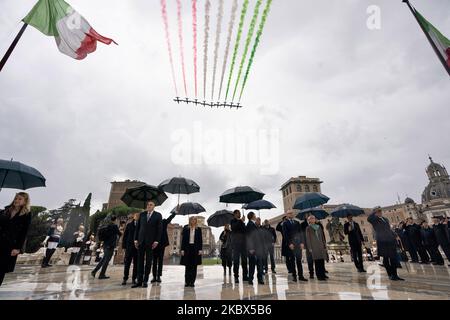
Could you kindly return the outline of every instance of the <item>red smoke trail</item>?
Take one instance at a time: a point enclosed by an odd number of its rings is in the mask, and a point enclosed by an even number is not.
[[[183,37],[182,23],[182,19],[181,8],[182,10],[181,4],[181,0],[177,0],[177,6],[178,26],[178,31],[180,50],[181,60],[182,66],[182,70],[184,86],[185,96],[187,97],[186,75],[185,70],[184,54]]]
[[[195,88],[195,97],[197,98],[198,87],[197,84],[197,0],[192,0],[192,4],[193,24],[193,40],[194,60],[194,68]]]
[[[174,69],[174,65],[172,55],[172,51],[169,32],[169,27],[168,23],[167,10],[166,2],[165,0],[161,0],[160,2],[161,4],[162,14],[165,30],[166,41],[167,43],[169,56],[171,67],[173,82],[176,94],[176,96],[178,96],[178,92],[176,82],[175,74]]]

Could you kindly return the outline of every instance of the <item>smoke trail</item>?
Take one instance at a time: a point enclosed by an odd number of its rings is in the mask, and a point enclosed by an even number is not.
[[[192,4],[193,24],[193,40],[194,60],[194,66],[195,94],[196,99],[198,90],[197,85],[197,0],[192,0]]]
[[[224,0],[220,0],[219,5],[217,16],[216,37],[214,55],[213,79],[212,85],[211,100],[215,99],[214,98],[214,95],[215,83],[217,67],[218,57],[218,53],[220,45],[221,27],[222,27],[223,13]]]
[[[167,9],[166,0],[161,0],[160,2],[161,4],[162,14],[165,30],[166,42],[167,42],[169,57],[171,68],[172,75],[176,96],[178,96],[178,92],[175,75],[174,69],[174,65],[172,55],[172,51],[169,32],[169,27],[167,13]]]
[[[226,69],[229,53],[229,51],[231,43],[232,34],[234,26],[237,11],[238,7],[238,2],[239,1],[235,0],[233,2],[230,21],[228,27],[228,32],[227,41],[224,58],[223,64],[222,71],[220,86],[218,99],[220,99],[223,85],[224,77]]]
[[[233,54],[231,66],[228,81],[225,100],[227,99],[234,68],[240,41],[242,34],[243,27],[248,7],[249,1],[250,0],[244,0],[243,7],[241,13],[239,25],[237,35],[236,41]]]
[[[242,56],[237,79],[235,85],[232,101],[234,101],[237,89],[242,73],[245,62],[249,49],[251,42],[256,26],[257,19],[259,15],[259,10],[262,4],[262,0],[258,0],[256,4],[251,22],[247,37],[244,51]]]
[[[254,45],[252,50],[247,68],[242,86],[239,98],[239,102],[241,100],[244,89],[247,82],[247,81],[251,67],[253,63],[254,59],[264,28],[270,8],[272,1],[273,0],[267,0],[266,6],[263,12],[262,19],[260,23]]]
[[[211,5],[210,0],[206,0],[205,7],[205,17],[204,38],[204,57],[203,64],[204,80],[204,85],[203,89],[204,93],[204,98],[206,98],[206,84],[207,74],[208,54],[208,48],[210,21],[210,9]]]
[[[184,86],[185,96],[187,97],[186,75],[185,70],[184,51],[183,40],[182,19],[181,8],[182,10],[181,4],[181,0],[177,0],[177,7],[178,27],[178,33],[179,39],[180,51],[182,67],[182,71]]]

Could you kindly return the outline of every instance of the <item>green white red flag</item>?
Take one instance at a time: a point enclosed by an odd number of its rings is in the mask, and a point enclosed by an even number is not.
[[[30,12],[22,21],[34,27],[46,35],[55,37],[56,42],[59,50],[63,53],[75,59],[82,60],[89,54],[95,51],[97,46],[97,40],[108,45],[112,43],[118,44],[114,40],[102,36],[95,31],[86,20],[67,3],[62,0],[39,0]]]

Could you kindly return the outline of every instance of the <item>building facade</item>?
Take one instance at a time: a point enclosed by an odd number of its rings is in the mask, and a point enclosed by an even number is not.
[[[280,191],[282,192],[283,204],[285,212],[293,207],[296,199],[306,193],[313,192],[321,192],[321,185],[323,182],[318,178],[311,178],[304,176],[299,176],[297,177],[292,177],[281,186]]]
[[[119,206],[125,205],[121,200],[121,198],[125,192],[128,188],[138,187],[144,185],[145,183],[140,181],[134,180],[126,180],[124,181],[117,181],[111,182],[111,187],[108,202],[106,205],[106,209],[108,210]]]
[[[435,216],[450,217],[450,180],[449,175],[446,169],[443,165],[434,162],[430,156],[430,163],[425,171],[426,171],[429,181],[422,194],[422,204],[421,208],[423,213],[429,221]]]

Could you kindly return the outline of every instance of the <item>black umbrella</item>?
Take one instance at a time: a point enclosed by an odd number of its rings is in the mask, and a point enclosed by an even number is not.
[[[320,220],[325,218],[329,215],[328,212],[323,209],[319,208],[313,208],[309,209],[302,210],[297,214],[297,218],[300,220],[304,220],[306,215],[307,214],[311,214],[315,216],[316,218]]]
[[[246,204],[263,198],[265,194],[258,189],[247,186],[240,186],[225,191],[220,197],[220,202],[227,203]]]
[[[217,227],[222,227],[227,224],[231,224],[230,223],[233,218],[233,214],[231,211],[225,210],[219,210],[221,211],[217,211],[207,219],[207,222],[208,226]]]
[[[262,199],[261,200],[257,200],[250,203],[244,205],[243,208],[244,209],[249,210],[253,210],[272,209],[277,207],[270,202],[266,200]]]
[[[342,204],[335,208],[330,214],[334,217],[344,218],[348,216],[347,215],[357,216],[365,214],[365,211],[361,208],[357,206],[349,204]]]
[[[179,195],[182,194],[190,194],[200,192],[200,186],[195,182],[193,180],[187,179],[183,177],[173,177],[175,178],[168,179],[164,181],[159,184],[159,187],[166,192],[173,194],[178,194],[178,204],[179,202]]]
[[[297,198],[294,204],[293,209],[296,209],[301,210],[313,208],[324,204],[328,202],[329,198],[326,196],[320,193],[316,192],[311,192],[313,193],[307,193]]]
[[[203,206],[198,203],[186,202],[188,203],[182,203],[181,205],[177,205],[176,207],[172,209],[171,213],[175,213],[177,215],[193,215],[198,214],[204,212],[206,212],[206,210]]]
[[[0,192],[2,188],[19,189],[24,190],[37,187],[45,187],[46,180],[42,174],[37,170],[29,166],[23,164],[19,162],[11,160],[0,160]]]
[[[156,206],[158,206],[165,202],[168,197],[163,190],[155,186],[145,184],[141,186],[127,189],[121,199],[127,206],[137,208],[146,208],[147,202],[151,200],[154,201]]]

